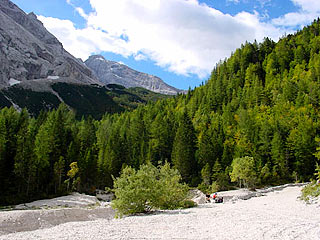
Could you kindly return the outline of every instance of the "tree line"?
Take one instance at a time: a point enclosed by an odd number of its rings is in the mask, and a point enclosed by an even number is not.
[[[1,204],[6,204],[59,194],[72,190],[91,192],[96,188],[113,187],[113,177],[117,177],[122,169],[127,166],[137,169],[143,164],[150,163],[156,166],[168,162],[180,172],[183,181],[192,186],[198,186],[204,190],[214,185],[216,189],[226,189],[236,182],[254,186],[282,183],[292,181],[308,181],[313,175],[317,161],[315,154],[319,143],[316,139],[319,135],[320,61],[320,20],[316,19],[312,24],[293,35],[284,36],[276,43],[266,37],[263,42],[245,43],[228,58],[218,64],[205,84],[178,96],[139,107],[134,111],[111,115],[107,114],[99,121],[89,118],[77,122],[73,112],[64,105],[47,113],[42,112],[37,118],[30,117],[25,109],[19,112],[11,108],[5,108],[0,111],[0,178]],[[241,167],[245,165],[248,171],[244,176]]]

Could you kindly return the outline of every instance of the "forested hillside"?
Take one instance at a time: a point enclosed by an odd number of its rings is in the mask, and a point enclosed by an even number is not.
[[[155,101],[159,99],[165,99],[171,97],[171,96],[161,94],[140,88],[131,88],[127,89],[122,86],[113,84],[106,86],[75,84],[64,82],[57,82],[46,87],[52,90],[47,91],[34,91],[31,89],[25,88],[19,85],[15,85],[8,88],[0,89],[0,108],[13,106],[18,109],[27,108],[30,115],[37,117],[41,111],[47,111],[58,108],[62,102],[75,112],[77,119],[90,116],[96,119],[101,119],[105,113],[119,113],[128,110],[130,111],[136,108],[140,105],[144,105],[151,101]]]
[[[317,151],[319,131],[320,63],[320,19],[293,35],[284,36],[277,44],[267,38],[261,43],[246,43],[234,52],[230,58],[220,62],[213,71],[207,83],[183,95],[138,107],[135,111],[112,115],[105,115],[101,121],[95,121],[90,118],[75,122],[74,114],[63,105],[57,110],[39,115],[38,119],[30,118],[25,110],[19,113],[12,109],[3,109],[0,113],[0,180],[1,204],[5,204],[62,193],[73,188],[77,190],[89,192],[97,188],[112,186],[112,176],[117,177],[123,166],[128,165],[136,168],[149,161],[156,165],[168,161],[179,170],[184,180],[192,186],[202,183],[201,188],[213,184],[219,189],[224,189],[238,181],[242,180],[252,187],[294,181],[308,181],[313,175],[317,159],[314,155]],[[238,174],[244,165],[248,171],[243,175]]]

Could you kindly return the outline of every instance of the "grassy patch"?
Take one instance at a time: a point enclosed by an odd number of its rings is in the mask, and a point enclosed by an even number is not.
[[[315,182],[313,182],[309,184],[302,189],[302,194],[301,199],[307,202],[308,202],[313,198],[320,196],[320,184]]]

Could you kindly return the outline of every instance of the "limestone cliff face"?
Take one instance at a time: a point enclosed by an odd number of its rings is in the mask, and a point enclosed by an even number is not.
[[[93,71],[87,67],[84,63],[67,52],[57,38],[49,32],[46,29],[33,13],[27,14],[9,0],[0,0],[0,108],[12,106],[17,109],[27,108],[31,115],[36,116],[42,110],[49,110],[57,108],[59,104],[64,103],[71,109],[75,110],[78,117],[87,116],[92,116],[99,119],[106,112],[111,113],[120,112],[124,110],[122,105],[113,100],[113,94],[109,94],[112,90],[105,87],[97,78]],[[176,94],[177,90],[165,84],[158,78],[142,73],[137,72],[125,66],[113,62],[109,62],[102,60],[109,64],[108,70],[113,69],[111,76],[116,77],[124,81],[105,81],[105,83],[115,83],[123,85],[127,87],[134,87],[138,86],[167,94]],[[141,103],[138,95],[131,100]],[[138,81],[127,84],[130,79],[140,79]],[[132,93],[122,93],[131,95],[132,97]],[[118,90],[116,94],[120,94]]]
[[[124,65],[114,62],[105,60],[102,56],[96,55],[89,58],[85,64],[80,60],[74,57],[66,51],[56,37],[46,30],[41,21],[39,21],[34,13],[26,14],[17,6],[9,0],[0,0],[0,88],[8,87],[12,85],[21,83],[21,87],[25,86],[24,82],[32,80],[36,80],[46,84],[38,84],[35,90],[40,91],[39,86],[44,86],[49,84],[53,81],[58,82],[62,81],[83,84],[98,84],[98,85],[114,83],[125,86],[126,88],[135,87],[141,87],[159,93],[171,95],[177,94],[181,91],[164,83],[160,78],[147,74],[136,71]],[[33,89],[32,84],[26,84]]]
[[[106,60],[103,56],[99,55],[94,55],[89,57],[85,62],[85,63],[95,74],[99,80],[101,82],[106,85],[109,84],[118,84],[123,86],[127,88],[134,87],[140,87],[159,93],[170,95],[174,95],[182,91],[173,87],[168,85],[159,78],[148,74],[139,72],[132,69],[125,65],[112,61]]]
[[[92,83],[98,83],[91,71],[85,65],[81,60],[77,59],[67,52],[55,36],[48,32],[41,22],[37,19],[36,15],[32,13],[28,14],[25,13],[9,0],[0,0],[0,88],[7,87],[11,84],[10,79],[13,81],[24,81],[36,79],[41,79],[44,81],[49,78],[55,78],[56,80],[60,77],[67,81],[70,79],[74,82],[89,84]]]

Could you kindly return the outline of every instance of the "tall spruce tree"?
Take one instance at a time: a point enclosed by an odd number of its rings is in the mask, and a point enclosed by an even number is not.
[[[191,184],[192,179],[197,172],[197,166],[195,158],[195,154],[196,148],[195,149],[196,139],[195,132],[191,121],[185,109],[180,119],[179,125],[176,134],[173,145],[172,158],[173,165],[178,169],[181,175],[183,180]]]

